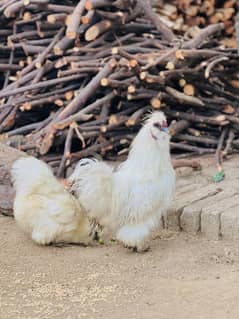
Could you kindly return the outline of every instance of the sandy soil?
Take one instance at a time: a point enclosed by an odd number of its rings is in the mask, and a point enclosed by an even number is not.
[[[114,242],[106,246],[84,248],[79,246],[55,247],[39,247],[25,237],[15,224],[13,219],[1,216],[0,224],[0,319],[55,318],[92,318],[117,319],[127,318],[194,319],[224,319],[239,318],[239,247],[238,242],[210,242],[198,237],[191,237],[185,234],[167,233],[162,234],[152,241],[152,249],[147,253],[141,254],[131,253]]]

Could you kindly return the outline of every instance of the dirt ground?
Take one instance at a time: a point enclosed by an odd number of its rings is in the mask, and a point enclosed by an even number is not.
[[[39,247],[29,240],[16,226],[12,218],[0,216],[0,319],[55,318],[91,318],[118,319],[127,318],[148,319],[152,318],[169,319],[224,319],[239,318],[239,243],[222,241],[214,242],[182,233],[165,232],[152,241],[151,251],[143,254],[132,253],[116,243],[112,243],[105,246],[91,247],[69,246],[60,248],[56,247]]]

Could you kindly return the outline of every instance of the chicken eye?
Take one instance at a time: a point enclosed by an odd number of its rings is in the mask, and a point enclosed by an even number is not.
[[[160,123],[158,122],[157,122],[153,124],[153,126],[159,129],[160,131],[162,127]]]

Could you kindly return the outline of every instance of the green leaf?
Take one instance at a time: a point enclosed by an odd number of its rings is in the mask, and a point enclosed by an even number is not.
[[[225,177],[225,173],[222,169],[222,171],[216,173],[213,177],[213,181],[216,183],[221,182]]]
[[[100,245],[104,245],[104,243],[103,239],[100,238],[98,241],[98,242]]]

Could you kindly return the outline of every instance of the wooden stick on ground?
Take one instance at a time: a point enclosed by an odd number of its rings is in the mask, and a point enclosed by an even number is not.
[[[173,159],[172,162],[174,169],[182,167],[192,167],[194,169],[200,169],[201,167],[201,165],[199,161],[194,159],[190,160],[189,158],[189,160],[185,159]]]
[[[222,131],[222,132],[219,139],[215,155],[216,165],[218,172],[221,172],[223,170],[222,167],[222,161],[223,155],[222,150],[225,138],[228,131],[228,128],[224,128]]]

